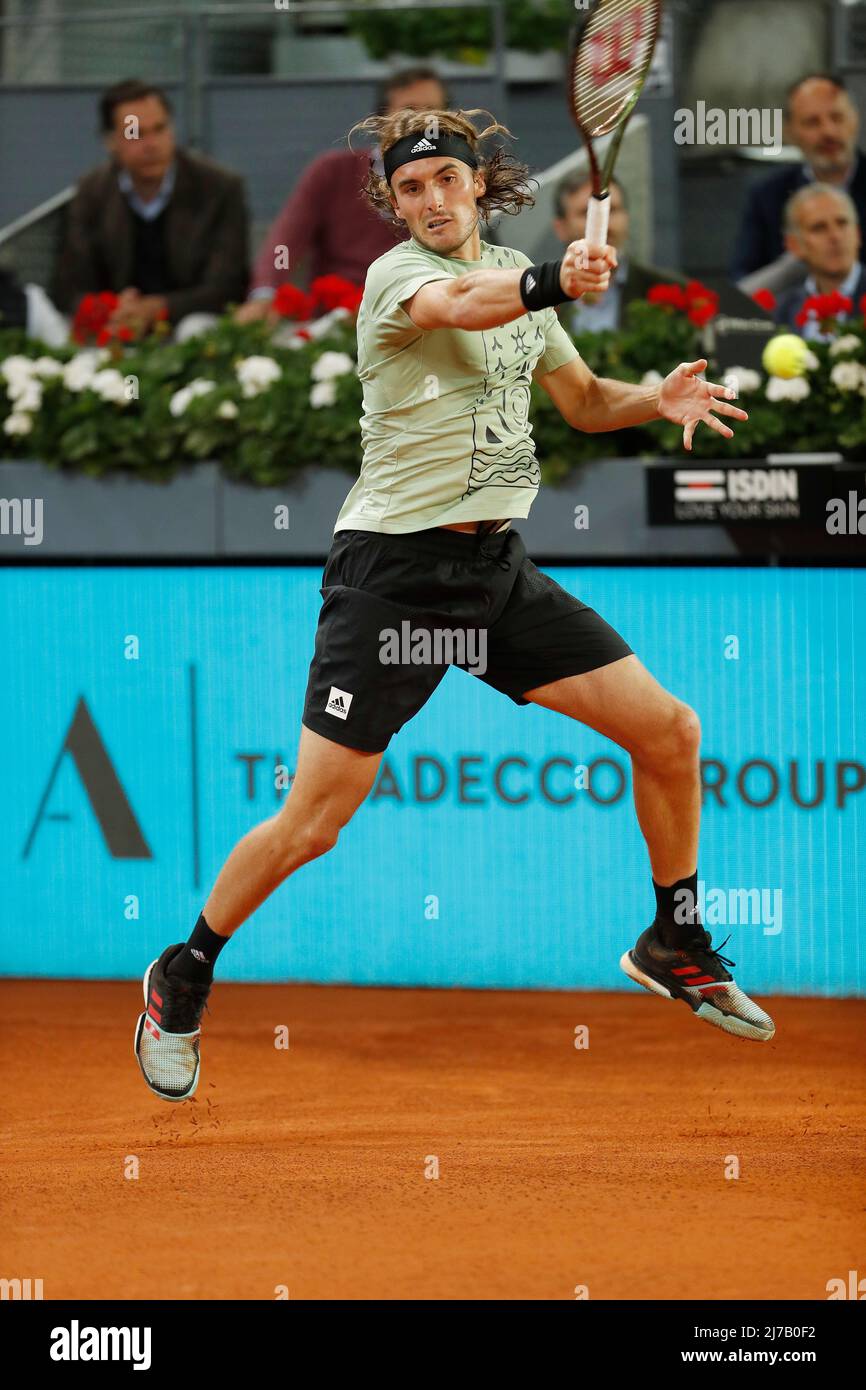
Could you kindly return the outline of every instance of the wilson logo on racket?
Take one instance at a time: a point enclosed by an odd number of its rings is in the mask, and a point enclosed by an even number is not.
[[[661,0],[596,0],[587,17],[572,30],[567,92],[570,110],[585,145],[590,165],[592,195],[588,203],[585,236],[586,245],[604,247],[607,241],[610,204],[608,194],[613,169],[627,124],[641,93],[650,67],[661,20]],[[604,152],[595,143],[604,136],[612,136]]]
[[[597,85],[605,83],[617,76],[630,73],[637,60],[643,35],[643,14],[641,6],[636,5],[629,16],[620,16],[614,20],[607,31],[590,35],[593,50],[592,57],[592,72]],[[626,25],[630,25],[630,36],[627,51],[625,45]]]

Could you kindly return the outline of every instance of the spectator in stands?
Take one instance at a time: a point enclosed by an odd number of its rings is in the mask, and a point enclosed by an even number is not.
[[[811,74],[793,85],[787,95],[786,114],[790,139],[802,150],[803,162],[780,169],[752,187],[748,195],[731,265],[732,278],[737,281],[760,270],[766,270],[783,255],[783,217],[785,206],[793,193],[815,181],[840,187],[854,200],[860,222],[866,217],[866,157],[857,147],[859,124],[858,112],[840,78],[822,74]]]
[[[378,150],[344,148],[321,153],[308,164],[268,231],[255,262],[249,298],[236,315],[242,323],[264,317],[277,321],[269,306],[276,289],[285,282],[295,283],[303,261],[308,260],[308,281],[330,273],[361,286],[370,263],[406,237],[374,212],[361,194],[371,161],[381,163]],[[447,108],[451,100],[447,88],[431,66],[418,66],[395,72],[379,89],[375,114],[383,114],[406,107],[420,111]]]
[[[619,181],[611,180],[608,243],[618,251],[619,265],[610,282],[610,287],[605,294],[598,296],[584,296],[578,301],[560,306],[560,316],[566,330],[572,334],[605,329],[620,329],[625,308],[632,300],[645,297],[651,286],[660,282],[685,285],[685,278],[673,272],[664,271],[638,263],[628,254],[629,214],[625,192]],[[553,222],[554,231],[564,245],[585,235],[587,209],[592,190],[591,182],[583,174],[569,174],[562,179],[555,190],[555,216]]]
[[[108,89],[99,100],[100,124],[110,161],[82,177],[69,210],[65,239],[56,270],[54,298],[70,314],[87,292],[113,291],[120,297],[110,328],[127,328],[136,334],[147,332],[159,319],[167,319],[181,338],[208,325],[228,305],[244,298],[248,272],[248,221],[242,179],[218,164],[176,146],[170,100],[157,86],[137,80],[126,80]]]
[[[776,322],[799,332],[807,339],[819,339],[822,335],[818,318],[809,315],[803,323],[801,312],[806,301],[813,296],[837,293],[851,300],[853,315],[860,319],[859,303],[866,290],[866,269],[859,259],[861,248],[861,232],[856,208],[852,199],[842,188],[830,184],[814,183],[795,191],[785,207],[786,247],[806,264],[808,273],[804,285],[792,288],[779,296],[773,316]]]

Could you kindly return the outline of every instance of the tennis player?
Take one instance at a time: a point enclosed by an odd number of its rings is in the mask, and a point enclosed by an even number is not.
[[[697,904],[697,849],[701,799],[698,718],[691,708],[661,687],[624,640],[600,615],[535,568],[512,521],[527,516],[540,482],[529,421],[530,381],[538,381],[571,427],[586,431],[616,430],[662,418],[682,425],[686,450],[700,422],[728,439],[733,433],[722,417],[746,420],[725,387],[703,381],[704,360],[680,365],[656,387],[595,378],[558,322],[556,304],[607,289],[616,251],[574,241],[559,261],[533,265],[523,253],[481,240],[479,226],[495,207],[512,214],[533,202],[526,169],[501,145],[485,160],[480,141],[508,130],[495,121],[479,134],[471,119],[481,112],[400,110],[353,126],[378,137],[384,174],[372,164],[366,192],[373,205],[412,234],[370,265],[357,323],[358,368],[363,387],[363,467],[338,516],[323,576],[322,604],[307,688],[294,781],[280,812],[249,831],[229,854],[188,942],[170,945],[144,974],[145,1011],[138,1020],[134,1046],[145,1080],[154,1093],[170,1101],[192,1096],[199,1077],[200,1021],[219,953],[239,926],[295,869],[329,851],[371,788],[388,742],[423,706],[453,663],[516,702],[552,709],[605,735],[631,755],[636,814],[648,848],[656,906],[655,918],[620,962],[629,977],[664,997],[683,1000],[699,1018],[743,1039],[772,1039],[775,1024],[736,984],[700,922]],[[384,635],[409,632],[417,659],[397,661]]]

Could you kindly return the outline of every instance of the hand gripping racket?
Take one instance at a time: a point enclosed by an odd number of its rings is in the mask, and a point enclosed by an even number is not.
[[[624,132],[649,72],[661,18],[661,0],[593,0],[586,16],[572,30],[569,61],[568,92],[569,107],[588,152],[593,190],[588,206],[585,239],[592,246],[606,245],[609,220],[609,183]],[[601,163],[594,143],[612,133],[612,139]]]

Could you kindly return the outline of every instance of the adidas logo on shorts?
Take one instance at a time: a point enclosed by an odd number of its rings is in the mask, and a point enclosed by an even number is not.
[[[410,153],[414,153],[423,150],[435,150],[436,146],[424,137],[411,147]]]
[[[331,687],[325,711],[343,720],[347,718],[350,706],[354,695],[335,687]]]

